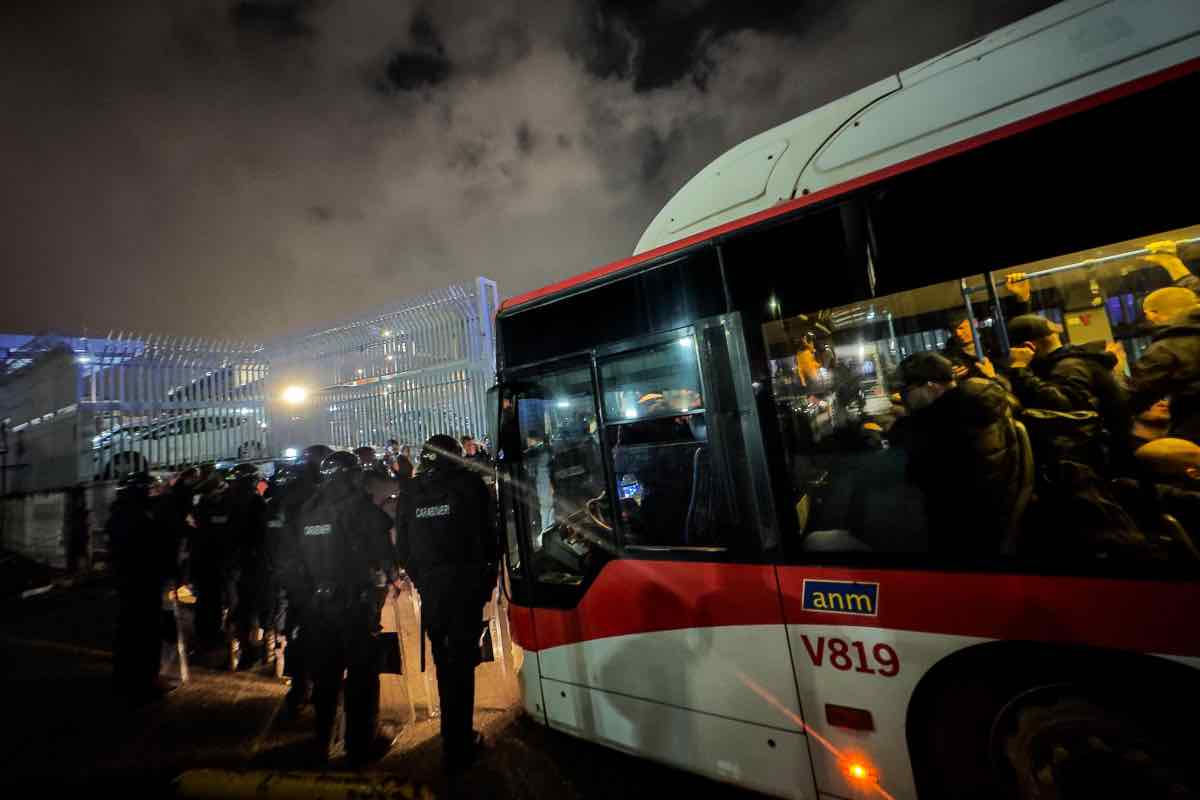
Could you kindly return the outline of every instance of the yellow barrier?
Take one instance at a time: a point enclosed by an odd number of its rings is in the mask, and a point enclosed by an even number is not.
[[[318,773],[220,770],[216,769],[199,769],[186,771],[176,779],[176,797],[198,800],[228,800],[270,798],[299,798],[307,800],[329,800],[370,798],[380,800],[433,800],[434,796],[428,788],[394,778]]]

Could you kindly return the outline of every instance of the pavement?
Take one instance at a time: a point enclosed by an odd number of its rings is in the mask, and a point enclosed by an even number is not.
[[[309,782],[318,770],[310,749],[313,721],[310,710],[294,721],[282,713],[286,685],[265,672],[232,672],[191,662],[190,680],[158,703],[132,711],[110,695],[111,642],[117,599],[110,578],[93,577],[71,583],[60,579],[52,591],[19,600],[19,595],[0,599],[0,668],[5,724],[0,727],[0,787],[31,783],[39,792],[105,791],[167,797],[178,788],[177,778],[205,769],[274,775],[275,789],[269,797],[286,796],[284,777],[300,771]],[[475,723],[490,742],[485,756],[466,777],[449,787],[442,778],[437,718],[430,713],[437,690],[430,659],[427,696],[425,675],[417,671],[415,609],[408,597],[399,603],[408,675],[383,677],[381,716],[400,730],[390,753],[364,772],[354,773],[339,759],[325,770],[336,779],[370,782],[378,788],[371,796],[392,796],[378,786],[412,786],[438,797],[607,799],[675,792],[699,792],[702,796],[757,797],[552,731],[523,715],[518,705],[515,669],[523,655],[519,652],[478,668]],[[220,785],[214,796],[236,796],[238,787],[231,781]],[[385,608],[384,627],[394,627]]]

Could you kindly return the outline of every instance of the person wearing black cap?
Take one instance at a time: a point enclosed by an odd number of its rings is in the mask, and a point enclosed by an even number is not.
[[[424,444],[416,477],[398,499],[396,517],[398,561],[412,579],[421,598],[422,626],[431,639],[442,711],[441,730],[444,769],[452,775],[468,768],[477,756],[483,740],[472,728],[474,697],[474,670],[480,662],[479,640],[483,629],[482,611],[496,583],[498,550],[492,494],[478,474],[465,466],[458,442],[449,435],[434,435]]]
[[[1127,454],[1133,420],[1129,408],[1128,399],[1114,372],[1119,360],[1110,351],[1097,352],[1062,343],[1060,326],[1037,314],[1025,314],[1010,320],[1007,327],[1011,344],[1008,376],[1016,396],[1025,408],[1067,412],[1092,411],[1099,413],[1116,458],[1123,459]]]
[[[322,482],[319,491],[305,502],[299,516],[300,550],[305,584],[308,592],[301,646],[314,681],[313,700],[316,712],[318,757],[327,759],[333,739],[338,701],[345,681],[346,750],[352,764],[359,767],[384,754],[391,741],[379,737],[379,675],[375,637],[379,627],[380,610],[376,576],[381,570],[390,581],[396,579],[394,553],[389,536],[392,518],[372,503],[361,487],[359,461],[351,452],[333,452],[321,464]]]
[[[972,320],[963,310],[952,315],[950,321],[952,336],[947,340],[943,353],[944,357],[951,362],[956,381],[970,378],[983,378],[995,381],[998,377],[992,362],[984,354],[977,352],[976,341],[973,333]]]
[[[908,414],[893,427],[893,438],[908,452],[907,477],[923,492],[931,548],[936,552],[967,554],[997,553],[1019,518],[1025,498],[1021,495],[1029,481],[1022,473],[1022,450],[1013,418],[1017,403],[999,382],[976,378],[956,381],[953,364],[939,353],[918,352],[901,361],[902,395]]]

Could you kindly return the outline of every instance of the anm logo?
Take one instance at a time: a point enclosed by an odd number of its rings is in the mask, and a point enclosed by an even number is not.
[[[878,610],[878,583],[805,579],[803,583],[802,598],[803,610],[875,616]]]

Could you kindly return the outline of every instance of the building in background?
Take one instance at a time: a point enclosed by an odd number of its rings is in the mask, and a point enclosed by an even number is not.
[[[9,491],[35,491],[115,478],[130,471],[146,469],[172,470],[182,465],[231,458],[258,458],[268,454],[269,424],[265,414],[265,380],[269,369],[259,345],[193,338],[118,334],[97,338],[55,336],[3,337],[0,352],[0,421],[6,425],[9,439],[5,488]]]
[[[358,320],[281,339],[268,345],[197,338],[113,333],[101,338],[48,335],[0,335],[0,422],[5,426],[0,444],[0,494],[46,491],[96,481],[110,481],[137,469],[173,471],[188,464],[287,457],[307,445],[319,442],[345,449],[366,445],[382,448],[390,438],[416,446],[435,433],[484,435],[484,400],[496,370],[493,322],[498,301],[496,283],[483,277],[401,301]]]

